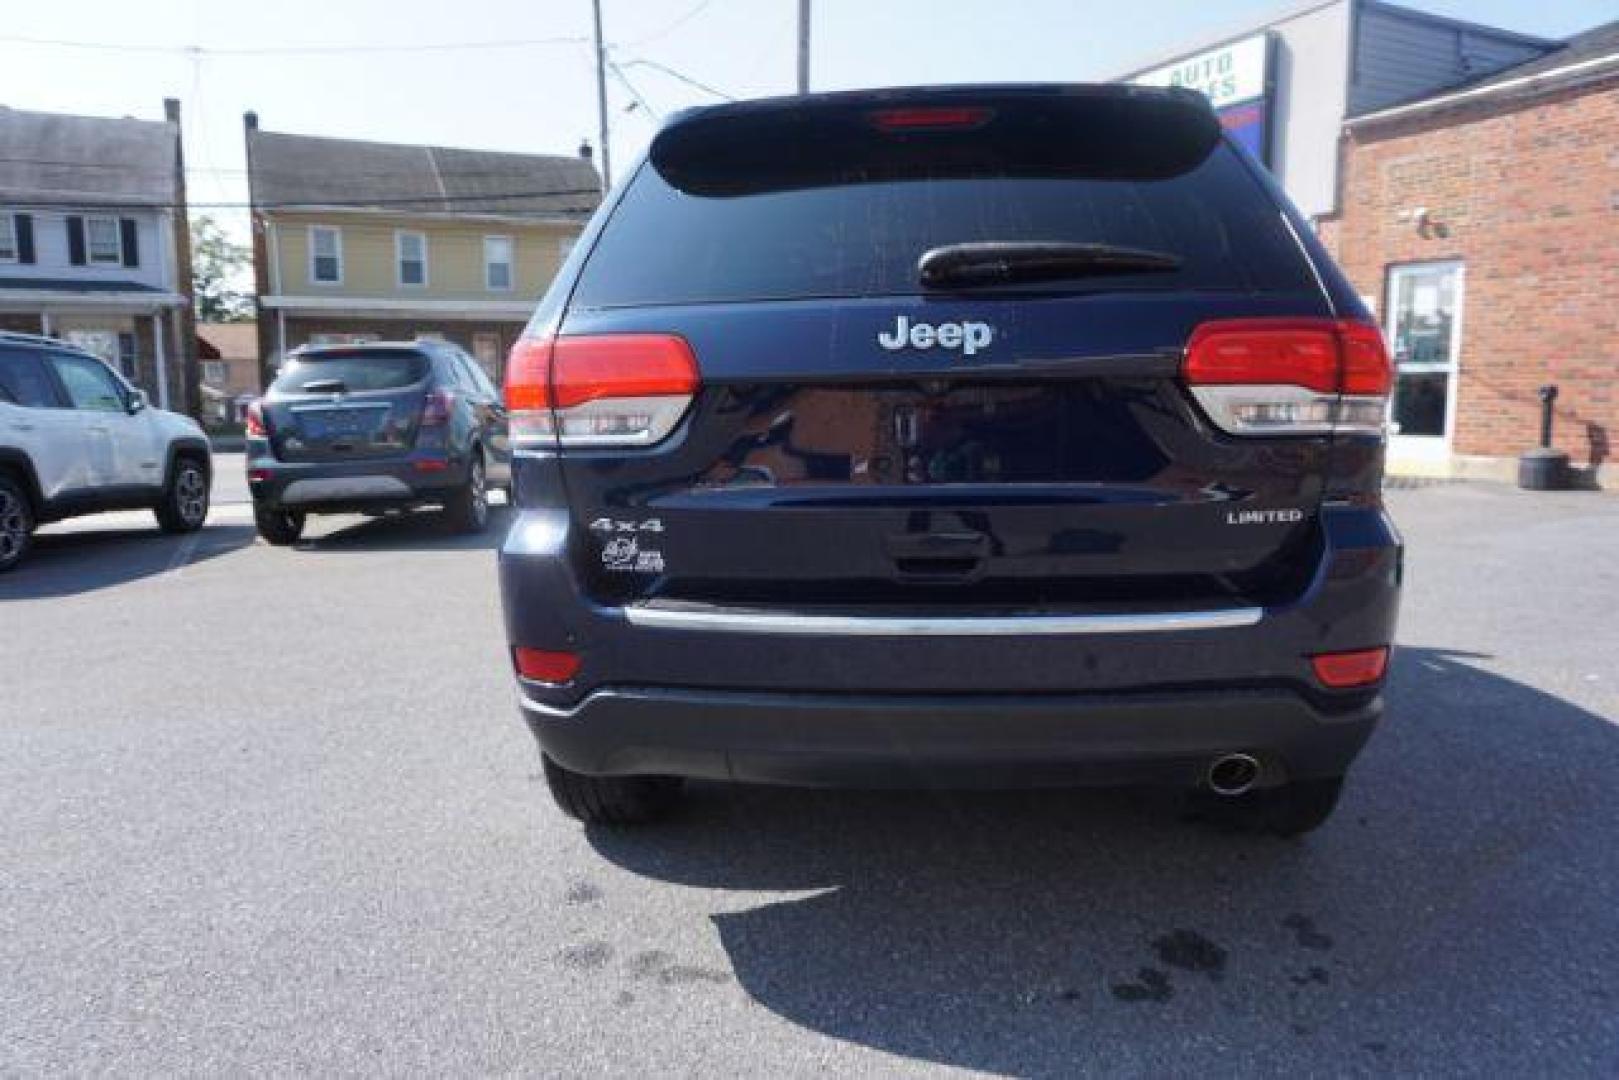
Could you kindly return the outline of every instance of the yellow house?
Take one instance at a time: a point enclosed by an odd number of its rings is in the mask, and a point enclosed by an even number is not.
[[[498,381],[504,358],[600,198],[600,182],[586,146],[580,156],[534,155],[377,143],[261,131],[254,113],[245,116],[253,226],[260,354],[269,368],[298,345],[440,337],[459,343]]]

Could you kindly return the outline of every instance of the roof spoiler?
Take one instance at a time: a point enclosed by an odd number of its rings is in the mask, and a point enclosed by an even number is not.
[[[1180,175],[1198,166],[1221,140],[1221,126],[1206,98],[1192,90],[1123,85],[1060,84],[944,87],[842,92],[731,103],[683,113],[664,126],[652,143],[648,159],[666,182],[689,195],[729,197],[842,183],[995,175],[1051,179],[1158,180]]]

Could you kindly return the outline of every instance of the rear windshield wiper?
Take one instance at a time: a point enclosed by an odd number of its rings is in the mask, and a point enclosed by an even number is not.
[[[920,284],[934,288],[1058,281],[1096,276],[1174,271],[1182,267],[1182,260],[1176,255],[1097,243],[1028,242],[978,242],[943,246],[926,251],[917,262]]]
[[[340,378],[326,378],[305,381],[299,388],[300,392],[313,393],[323,393],[342,394],[347,392],[346,382]]]

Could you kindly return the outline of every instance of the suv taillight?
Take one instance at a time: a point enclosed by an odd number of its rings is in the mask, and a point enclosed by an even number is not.
[[[255,400],[247,405],[244,418],[244,433],[246,437],[263,438],[267,436],[267,432],[264,422],[261,401]]]
[[[437,388],[429,391],[424,397],[420,419],[420,426],[426,428],[445,426],[449,421],[454,400],[453,392],[442,388]]]
[[[1382,337],[1376,326],[1351,320],[1313,319],[1244,319],[1207,322],[1196,328],[1187,347],[1181,374],[1201,406],[1217,426],[1231,434],[1288,434],[1352,430],[1377,431],[1382,429],[1393,372]]]
[[[519,339],[509,356],[505,389],[511,442],[516,447],[583,446],[599,447],[652,445],[668,435],[684,415],[701,383],[695,358],[686,340],[674,334],[634,334]]]

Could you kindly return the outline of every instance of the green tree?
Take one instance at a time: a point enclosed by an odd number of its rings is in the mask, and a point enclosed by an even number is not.
[[[193,274],[197,319],[203,322],[230,322],[251,320],[253,313],[249,275],[251,259],[248,247],[233,241],[216,220],[207,214],[192,217],[191,226]]]

